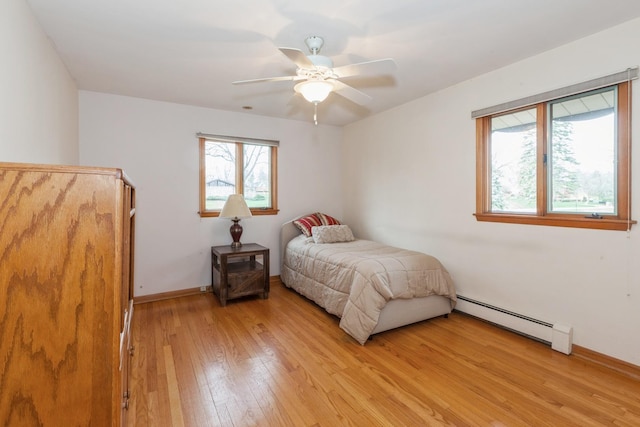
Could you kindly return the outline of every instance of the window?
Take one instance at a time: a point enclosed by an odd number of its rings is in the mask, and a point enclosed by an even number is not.
[[[277,155],[278,141],[198,134],[200,147],[200,217],[214,217],[218,216],[228,196],[237,193],[243,194],[246,201],[253,215],[264,215],[277,214]]]
[[[478,221],[484,221],[619,230],[627,230],[632,224],[630,213],[630,80],[609,86],[476,117],[477,153],[477,176],[476,217]]]

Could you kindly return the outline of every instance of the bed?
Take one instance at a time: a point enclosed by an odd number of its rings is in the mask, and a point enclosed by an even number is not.
[[[284,285],[313,301],[330,313],[340,318],[340,327],[363,346],[371,335],[417,322],[450,313],[456,304],[456,295],[453,283],[445,267],[434,257],[418,252],[402,249],[363,239],[355,239],[348,226],[325,214],[315,213],[296,218],[282,225],[280,238],[281,260],[281,279]]]

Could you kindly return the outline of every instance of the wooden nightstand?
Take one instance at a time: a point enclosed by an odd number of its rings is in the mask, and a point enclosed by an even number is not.
[[[222,306],[226,305],[227,300],[250,295],[261,295],[263,299],[267,299],[269,292],[269,249],[256,243],[243,244],[239,249],[234,249],[229,245],[211,247],[212,275],[212,290],[218,297]],[[261,263],[256,260],[257,256],[262,258]]]

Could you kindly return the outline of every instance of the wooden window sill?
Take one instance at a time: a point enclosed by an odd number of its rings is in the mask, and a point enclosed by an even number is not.
[[[268,208],[270,209],[250,209],[253,216],[266,215],[277,215],[279,211],[278,209]],[[198,214],[202,217],[219,217],[220,212],[218,211],[205,211],[203,212],[198,212]]]
[[[605,218],[587,218],[578,216],[574,217],[562,216],[540,216],[513,214],[481,213],[475,213],[474,215],[478,221],[522,224],[551,226],[608,230],[625,231],[631,228],[632,225],[638,222],[634,220],[629,220]]]

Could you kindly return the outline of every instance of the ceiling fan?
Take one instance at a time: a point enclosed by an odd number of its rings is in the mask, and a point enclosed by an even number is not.
[[[331,91],[359,105],[365,105],[373,99],[368,95],[344,83],[340,79],[359,75],[386,74],[392,73],[396,67],[394,60],[390,58],[352,64],[333,68],[332,59],[319,54],[324,42],[323,38],[318,36],[311,36],[305,39],[305,43],[309,49],[311,55],[305,55],[300,49],[282,47],[278,49],[291,60],[297,67],[295,75],[235,81],[232,84],[240,84],[281,81],[301,81],[294,86],[294,90],[315,105],[314,122],[317,126],[317,105],[326,99]]]

